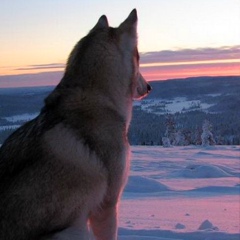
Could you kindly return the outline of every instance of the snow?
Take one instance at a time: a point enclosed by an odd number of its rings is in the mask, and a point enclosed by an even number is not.
[[[239,182],[240,172],[240,146],[220,146],[198,147],[194,146],[165,148],[158,146],[132,146],[132,159],[130,176],[120,204],[119,217],[119,240],[219,240],[240,240],[240,186]]]
[[[10,116],[12,117],[3,117],[3,119],[5,119],[10,122],[26,121],[28,121],[34,118],[38,115],[38,113],[28,114],[30,113],[25,113],[25,114]]]
[[[176,229],[185,229],[186,228],[185,225],[181,224],[182,223],[177,223],[175,226]]]
[[[139,193],[155,192],[165,191],[169,190],[169,188],[163,184],[153,179],[145,178],[147,177],[135,176],[130,176],[128,180],[128,183],[126,187],[125,188],[125,192],[141,192]]]
[[[22,125],[7,125],[5,126],[0,126],[0,131],[11,129],[16,129],[20,127]]]
[[[198,229],[199,230],[208,230],[209,231],[214,230],[218,230],[218,228],[212,224],[209,220],[205,220],[200,226]]]
[[[14,123],[18,123],[20,122],[22,124],[23,122],[27,122],[27,121],[31,120],[36,117],[39,113],[33,113],[31,114],[27,113],[23,113],[25,114],[16,115],[8,117],[3,117],[1,118],[6,120],[11,124],[9,125],[0,126],[0,131],[9,130],[7,129],[11,130],[9,129],[14,129],[14,130],[20,127],[22,125],[19,124],[13,124]]]
[[[215,105],[213,104],[208,104],[199,100],[188,100],[184,97],[175,97],[177,98],[169,99],[159,99],[161,98],[155,99],[150,99],[142,100],[141,102],[137,101],[134,102],[134,106],[136,106],[140,107],[144,111],[153,113],[161,115],[168,113],[175,114],[173,113],[182,112],[197,110],[205,111],[207,112],[210,107]]]
[[[185,169],[175,172],[175,176],[177,177],[196,178],[214,178],[227,177],[232,175],[228,173],[222,169],[220,168],[222,167],[207,165],[198,165],[194,164],[192,165],[187,165]],[[173,175],[174,177],[174,174]]]

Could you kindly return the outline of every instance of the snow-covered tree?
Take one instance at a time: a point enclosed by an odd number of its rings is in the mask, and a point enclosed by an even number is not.
[[[212,131],[212,124],[207,120],[206,119],[203,123],[202,129],[203,131],[201,136],[202,142],[202,146],[204,146],[215,145],[216,143],[214,137],[213,139],[213,135],[211,131]]]
[[[173,115],[169,114],[166,117],[165,123],[166,129],[165,133],[165,137],[169,139],[171,146],[175,141],[175,136],[176,132],[175,125],[175,120]]]
[[[185,146],[186,145],[185,141],[185,137],[182,133],[182,131],[178,130],[175,135],[175,139],[173,145],[178,146]]]
[[[168,137],[163,137],[162,139],[163,147],[172,147],[172,146]]]

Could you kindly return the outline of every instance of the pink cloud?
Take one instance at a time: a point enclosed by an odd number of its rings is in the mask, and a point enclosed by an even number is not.
[[[151,52],[145,53],[140,54],[141,58],[141,71],[144,77],[148,80],[164,80],[168,79],[181,77],[182,78],[186,77],[199,76],[219,76],[236,75],[240,75],[240,45],[236,46],[215,48],[182,49],[173,51],[174,50],[167,50],[155,52]]]
[[[41,70],[56,69],[63,69],[65,68],[65,64],[61,63],[52,63],[50,64],[45,64],[31,65],[20,68],[16,68],[15,70],[19,71],[26,70],[30,70],[28,71],[35,70]]]
[[[142,53],[140,55],[140,63],[152,63],[163,62],[161,63],[167,62],[171,63],[172,62],[196,61],[213,60],[236,59],[240,59],[240,45],[236,46],[234,46],[215,48],[206,48],[190,49],[168,50],[159,51]]]

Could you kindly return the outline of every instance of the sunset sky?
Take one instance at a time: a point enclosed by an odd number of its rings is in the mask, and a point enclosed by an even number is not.
[[[127,0],[91,0],[87,1],[79,0],[36,0],[32,1],[20,0],[0,0],[0,87],[36,86],[57,84],[61,77],[69,53],[77,41],[88,33],[90,29],[94,26],[101,15],[106,14],[111,26],[116,27],[125,19],[133,8],[137,8],[139,20],[138,24],[139,48],[141,59],[140,63],[141,71],[147,80],[162,80],[195,76],[240,75],[240,0]]]

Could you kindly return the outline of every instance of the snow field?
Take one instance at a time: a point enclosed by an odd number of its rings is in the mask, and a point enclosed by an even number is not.
[[[165,148],[158,146],[132,146],[132,159],[130,176],[122,198],[119,204],[119,236],[118,240],[240,240],[240,146],[228,146],[198,147],[194,146]],[[79,239],[80,232],[70,231],[67,236],[72,238],[70,240]]]
[[[232,146],[198,147],[194,146],[166,148],[153,146],[149,147],[132,146],[132,156],[131,173],[120,205],[119,218],[120,232],[120,240],[145,240],[149,239],[164,240],[162,239],[175,240],[179,239],[186,240],[240,240],[240,186],[239,182],[240,170],[240,146]]]

